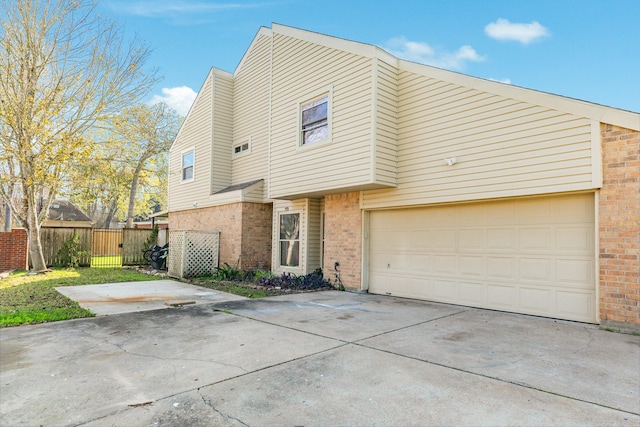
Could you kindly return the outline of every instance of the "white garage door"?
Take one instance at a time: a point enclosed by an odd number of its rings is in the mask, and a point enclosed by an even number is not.
[[[596,322],[594,211],[594,194],[578,195],[491,202],[423,208],[370,212],[370,255],[369,292],[413,298],[587,322]]]

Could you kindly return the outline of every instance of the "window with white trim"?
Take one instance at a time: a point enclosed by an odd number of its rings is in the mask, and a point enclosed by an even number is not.
[[[300,263],[300,213],[282,213],[279,217],[279,264],[283,267],[299,267]]]
[[[330,139],[330,93],[325,93],[324,95],[300,104],[300,121],[301,145],[305,145]]]
[[[183,181],[190,181],[194,179],[194,149],[189,151],[182,154],[182,165],[181,169],[182,173],[181,176]]]

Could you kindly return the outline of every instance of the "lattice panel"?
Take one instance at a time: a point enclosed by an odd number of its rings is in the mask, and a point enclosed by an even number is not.
[[[213,274],[218,264],[219,232],[193,231],[178,230],[170,232],[170,243],[169,260],[168,267],[170,276],[183,278],[203,276]]]
[[[167,268],[169,276],[183,278],[183,259],[184,253],[183,249],[184,245],[184,231],[175,231],[171,230],[169,233],[169,250],[167,260]]]

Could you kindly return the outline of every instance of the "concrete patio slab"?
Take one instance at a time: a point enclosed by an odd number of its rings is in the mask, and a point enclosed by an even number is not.
[[[177,305],[185,305],[190,303],[199,304],[205,304],[224,301],[242,300],[247,298],[239,296],[192,285],[172,280],[159,280],[155,281],[114,283],[94,285],[58,287],[55,289],[62,294],[79,303],[81,307],[88,309],[98,315],[109,315],[132,312],[153,310],[170,307],[167,302]]]

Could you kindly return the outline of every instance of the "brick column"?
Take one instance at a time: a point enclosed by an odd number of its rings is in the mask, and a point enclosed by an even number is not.
[[[325,243],[323,272],[326,278],[334,280],[334,263],[339,261],[339,268],[341,279],[345,287],[355,290],[359,290],[361,286],[362,234],[362,215],[359,203],[359,192],[352,192],[325,196]]]
[[[640,132],[630,130],[606,124],[601,124],[603,171],[603,185],[600,192],[599,209],[599,245],[600,249],[599,308],[602,326],[640,332]]]

